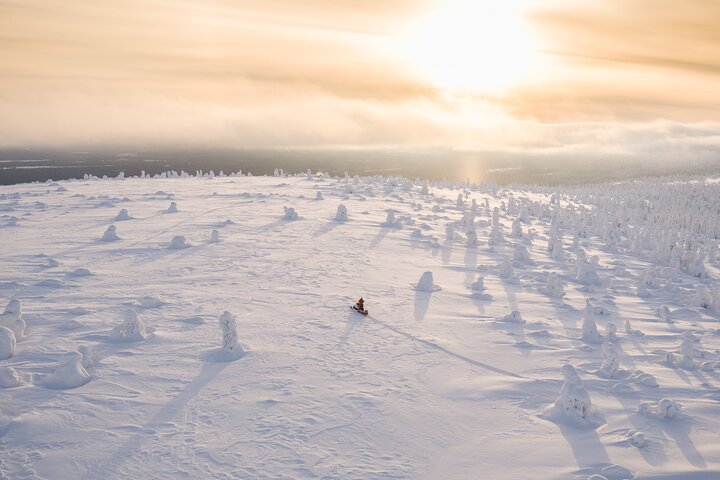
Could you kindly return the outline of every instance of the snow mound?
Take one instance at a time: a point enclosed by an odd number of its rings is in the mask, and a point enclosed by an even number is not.
[[[480,276],[478,276],[476,280],[469,287],[471,291],[480,293],[488,289],[484,286],[484,277]]]
[[[520,312],[518,311],[512,311],[510,314],[506,315],[500,319],[498,321],[510,323],[522,324],[526,323],[524,319],[522,317]]]
[[[0,367],[0,388],[10,388],[18,386],[23,383],[22,378],[14,368],[7,366],[3,366],[5,367]]]
[[[422,275],[418,282],[412,285],[416,291],[427,292],[435,292],[441,290],[439,286],[434,284],[433,275],[431,271],[425,271]]]
[[[652,387],[659,387],[656,378],[652,375],[645,372],[641,370],[634,370],[627,378],[628,381],[645,386]]]
[[[348,221],[348,211],[346,206],[342,204],[340,204],[337,209],[336,214],[334,220],[337,222],[344,222]]]
[[[16,340],[22,340],[25,336],[26,324],[22,316],[22,305],[19,299],[13,299],[6,305],[4,312],[0,316],[0,326],[6,327],[12,331]]]
[[[630,436],[629,440],[630,444],[637,448],[641,449],[646,447],[649,443],[649,441],[644,433],[640,432],[633,432]]]
[[[163,306],[165,302],[161,301],[158,296],[151,294],[144,294],[138,298],[137,302],[137,306],[147,309],[150,308],[157,308]]]
[[[65,286],[65,284],[59,280],[55,279],[46,279],[38,282],[34,284],[35,286],[43,288],[61,288]]]
[[[149,338],[152,334],[148,332],[144,324],[133,309],[126,309],[124,313],[124,323],[121,325],[114,328],[113,329],[110,336],[113,341],[130,342],[141,341]]]
[[[83,365],[83,355],[78,352],[68,352],[62,360],[57,368],[50,374],[41,378],[39,384],[47,388],[56,389],[71,389],[80,387],[88,383],[92,377],[87,371]]]
[[[191,247],[191,244],[188,243],[185,237],[181,235],[178,235],[173,237],[170,243],[166,248],[173,250],[185,249]]]
[[[118,213],[114,218],[115,221],[120,221],[131,220],[132,218],[129,214],[127,209],[123,208]]]
[[[678,402],[664,397],[663,399],[659,400],[657,404],[649,403],[643,403],[638,407],[638,411],[643,414],[663,420],[671,420],[681,415],[682,409],[682,405]]]
[[[68,273],[68,276],[74,277],[78,277],[91,276],[92,274],[90,270],[86,268],[77,268],[71,272]]]
[[[120,240],[120,238],[117,234],[116,226],[114,225],[109,225],[101,238],[101,241],[106,242],[108,242]]]
[[[16,339],[13,331],[6,327],[0,325],[0,360],[4,360],[9,358],[14,355],[16,343]]]
[[[290,221],[298,220],[299,217],[297,213],[294,208],[290,207],[284,207],[283,206],[284,210],[283,220]]]
[[[88,346],[83,345],[78,348],[78,352],[80,353],[82,357],[81,361],[82,365],[86,370],[94,366],[96,362],[96,358]]]
[[[402,222],[396,218],[395,211],[391,209],[388,209],[386,218],[385,222],[381,223],[381,227],[394,228],[402,228]]]
[[[562,369],[564,377],[564,381],[559,397],[554,404],[545,412],[544,417],[554,422],[567,424],[578,427],[595,428],[604,423],[604,419],[593,407],[589,396],[581,379],[574,368],[570,365],[564,365]]]

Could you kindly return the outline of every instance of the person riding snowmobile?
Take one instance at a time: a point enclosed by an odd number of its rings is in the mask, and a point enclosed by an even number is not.
[[[360,298],[356,303],[354,308],[359,311],[364,312],[365,310],[364,306],[364,302],[363,298]]]

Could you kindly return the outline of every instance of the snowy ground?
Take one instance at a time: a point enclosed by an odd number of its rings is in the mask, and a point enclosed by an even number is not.
[[[13,355],[0,361],[0,479],[95,479],[134,478],[585,479],[601,472],[605,479],[720,479],[720,342],[717,183],[677,180],[549,191],[434,184],[382,178],[349,179],[303,176],[85,180],[0,187],[0,308],[17,298],[0,320],[17,337]],[[224,352],[218,318],[226,310],[236,316],[238,340],[246,355]],[[371,314],[365,318],[347,308],[362,295]],[[579,376],[564,382],[563,365],[572,365]],[[339,204],[347,206],[348,219],[335,220]],[[418,282],[425,271],[433,272],[432,286]],[[299,218],[286,220],[284,207],[294,208]],[[125,208],[128,220],[115,218]]]

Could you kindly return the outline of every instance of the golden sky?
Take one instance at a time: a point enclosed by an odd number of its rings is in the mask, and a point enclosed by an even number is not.
[[[656,143],[700,145],[714,150],[720,141],[720,2],[712,0],[506,0],[498,3],[473,0],[57,0],[0,0],[0,145],[144,144],[184,144],[238,147],[430,146],[509,151],[532,148],[550,152],[583,150],[598,145],[620,153]]]

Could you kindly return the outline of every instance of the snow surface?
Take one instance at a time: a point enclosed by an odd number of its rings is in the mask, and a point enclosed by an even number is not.
[[[0,478],[62,479],[179,478],[470,479],[720,479],[720,308],[718,255],[720,184],[680,178],[548,189],[413,181],[399,178],[333,178],[322,174],[289,176],[279,169],[274,177],[168,174],[155,177],[84,180],[0,186],[0,305],[7,305],[0,324],[19,333],[12,357],[0,360]],[[112,224],[123,208],[134,214],[122,224],[121,241],[97,241],[102,231],[117,236]],[[371,314],[366,318],[347,308],[362,295]]]

